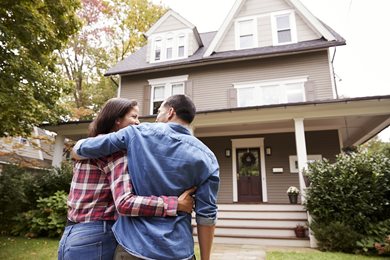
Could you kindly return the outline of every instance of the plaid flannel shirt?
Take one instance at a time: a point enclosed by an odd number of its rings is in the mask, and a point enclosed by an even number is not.
[[[110,156],[102,158],[78,161],[74,163],[73,177],[67,203],[68,207],[68,219],[74,222],[87,222],[101,220],[115,220],[117,217],[115,208],[120,215],[135,216],[176,216],[178,200],[176,196],[137,196],[133,194],[133,189],[128,172],[126,152],[118,152]]]

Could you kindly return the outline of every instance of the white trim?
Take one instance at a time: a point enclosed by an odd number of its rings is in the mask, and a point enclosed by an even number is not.
[[[266,173],[265,159],[264,150],[264,138],[245,138],[241,139],[231,139],[232,145],[232,168],[233,190],[233,202],[238,202],[238,193],[237,182],[236,149],[239,148],[259,148],[260,152],[260,164],[261,162],[260,168],[261,172],[262,192],[262,196],[263,202],[268,202],[267,190]]]
[[[357,146],[361,144],[366,141],[368,141],[368,138],[372,137],[378,133],[383,129],[389,126],[390,124],[390,116],[389,118],[379,125],[373,129],[364,136],[359,139],[352,144],[353,146]]]
[[[338,131],[339,143],[340,148],[340,152],[341,154],[343,147],[344,149],[343,140],[343,135],[341,129],[336,130]]]
[[[333,95],[333,99],[337,99],[338,97],[336,95],[336,84],[335,80],[336,80],[333,67],[334,67],[331,60],[332,58],[331,59],[330,49],[334,49],[334,53],[336,50],[336,48],[330,48],[327,50],[328,56],[328,67],[330,72],[331,80],[332,89]]]
[[[52,166],[56,167],[60,167],[61,165],[63,155],[63,151],[65,139],[65,136],[58,134],[57,134],[55,138],[54,150],[53,155],[52,162]]]
[[[282,84],[301,83],[308,81],[308,75],[304,75],[306,76],[300,76],[283,78],[273,79],[266,80],[252,81],[239,82],[233,83],[234,88],[243,88],[255,85],[258,86],[264,86],[272,84],[276,84],[280,85]]]
[[[148,81],[150,85],[157,85],[169,83],[182,82],[187,81],[189,75],[181,75],[179,76],[167,77],[161,78],[149,79]]]
[[[119,76],[119,82],[118,86],[119,84],[117,91],[117,98],[120,98],[121,96],[121,91],[122,85],[121,87],[122,82],[121,84],[122,80],[122,76],[120,74]]]
[[[250,16],[246,17],[241,17],[237,19],[235,19],[234,27],[235,41],[235,49],[238,50],[244,49],[257,48],[259,44],[258,43],[258,31],[257,16]],[[240,22],[244,22],[242,21],[250,21],[254,22],[252,24],[253,42],[253,46],[252,46],[245,48],[241,48],[240,43],[240,25],[239,27]]]
[[[304,122],[304,118],[294,118],[295,135],[296,143],[296,150],[297,152],[298,166],[299,184],[300,188],[301,200],[302,204],[304,203],[305,199],[305,189],[306,187],[303,176],[303,172],[307,167],[307,153],[305,135]]]
[[[244,2],[244,0],[236,0],[236,1],[230,11],[226,17],[224,21],[214,38],[205,52],[203,56],[203,57],[207,57],[211,55],[213,53],[220,41],[226,34],[230,24],[238,10],[242,7],[241,6]]]
[[[296,23],[295,14],[294,10],[286,10],[282,11],[274,12],[270,14],[271,22],[272,33],[273,45],[275,46],[289,44],[293,43],[297,43],[297,34]],[[278,43],[278,32],[277,28],[276,17],[282,15],[289,15],[289,27],[291,34],[291,41],[289,42]]]
[[[333,41],[337,39],[333,36],[333,35],[316,17],[298,0],[286,0],[288,1],[302,14],[303,18],[306,18],[309,23],[310,24],[321,34],[325,39],[329,41]]]

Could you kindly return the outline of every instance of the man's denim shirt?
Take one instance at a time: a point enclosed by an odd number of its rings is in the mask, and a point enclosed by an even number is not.
[[[84,140],[76,145],[77,154],[84,157],[93,158],[105,156],[120,150],[127,150],[129,170],[135,194],[145,196],[178,196],[186,189],[196,186],[196,220],[198,225],[214,225],[217,217],[217,207],[216,202],[219,185],[219,167],[215,155],[200,141],[191,135],[190,131],[184,126],[173,123],[144,123],[137,126],[130,126],[113,133]],[[177,217],[120,217],[114,226],[113,230],[118,241],[126,250],[134,255],[148,259],[189,259],[194,255],[191,221],[191,215],[179,212]]]

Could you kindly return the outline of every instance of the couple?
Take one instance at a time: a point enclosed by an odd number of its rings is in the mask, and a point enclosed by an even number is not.
[[[194,255],[191,222],[191,215],[180,211],[177,201],[183,196],[188,199],[188,193],[177,197],[187,189],[197,186],[195,208],[199,242],[202,259],[209,259],[212,243],[217,210],[216,199],[219,183],[219,168],[214,154],[203,144],[197,139],[191,135],[188,128],[195,115],[195,106],[187,96],[181,95],[175,95],[162,102],[156,121],[161,123],[151,124],[147,123],[136,126],[126,127],[114,133],[87,139],[77,144],[75,148],[79,156],[96,158],[113,154],[114,157],[123,150],[127,150],[129,176],[136,198],[134,203],[140,216],[144,215],[155,217],[120,217],[112,227],[115,237],[120,245],[119,250],[123,249],[134,257],[125,259],[192,259]],[[88,220],[84,221],[73,220],[68,213],[68,218],[73,221],[66,228],[60,243],[59,258],[65,256],[76,248],[66,245],[72,232],[77,233],[77,228],[89,224]],[[101,217],[99,222],[102,232],[110,231],[112,223]],[[117,191],[111,188],[117,184],[116,180],[110,184],[114,203],[118,206],[115,195]],[[108,211],[108,205],[102,205],[101,211]],[[85,208],[92,206],[85,201]],[[169,209],[170,202],[173,202],[173,209]],[[76,193],[85,193],[81,188]],[[102,165],[102,169],[111,167]],[[104,242],[102,251],[106,249]],[[113,158],[107,157],[107,162]],[[89,183],[85,186],[88,191]],[[144,203],[149,199],[151,203]],[[175,216],[168,216],[173,212]],[[159,214],[150,214],[151,211]],[[146,209],[141,212],[140,208]],[[160,213],[165,210],[165,214]]]

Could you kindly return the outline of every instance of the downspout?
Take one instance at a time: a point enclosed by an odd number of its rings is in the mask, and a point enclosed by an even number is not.
[[[333,80],[335,88],[336,99],[340,99],[339,98],[337,86],[336,80],[336,76],[334,68],[334,61],[336,52],[336,48],[335,46],[333,56],[331,61],[331,65],[333,77]]]

